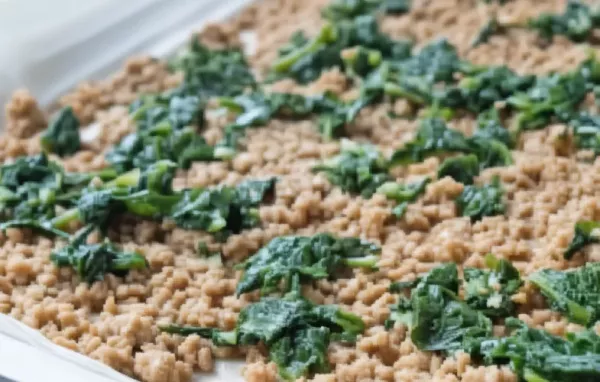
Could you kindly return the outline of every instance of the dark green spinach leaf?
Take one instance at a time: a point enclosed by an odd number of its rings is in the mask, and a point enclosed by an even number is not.
[[[336,271],[345,267],[357,267],[374,268],[378,260],[379,248],[374,244],[354,238],[337,238],[329,234],[319,234],[313,237],[295,236],[285,236],[276,238],[243,263],[236,267],[244,270],[244,274],[238,284],[236,291],[237,296],[258,289],[264,294],[279,290],[287,292],[294,290],[299,293],[300,283],[323,278],[333,277]]]
[[[467,185],[456,200],[457,207],[461,215],[470,217],[472,222],[479,220],[486,216],[492,216],[504,214],[505,206],[503,200],[503,191],[498,177],[494,179],[491,183],[480,187],[473,185]]]
[[[46,152],[55,153],[61,157],[73,154],[79,150],[81,145],[79,133],[80,122],[74,113],[71,107],[63,107],[50,123],[47,128],[42,134],[40,140],[42,149]]]
[[[539,271],[530,275],[529,281],[536,285],[548,301],[551,308],[566,314],[570,321],[583,325],[590,326],[600,319],[600,263],[589,263],[581,267],[565,271],[559,271],[547,269]]]

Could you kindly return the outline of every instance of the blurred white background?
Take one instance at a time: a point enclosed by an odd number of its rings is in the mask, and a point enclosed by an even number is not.
[[[245,0],[36,0],[0,0],[0,102],[3,106],[15,88],[27,87],[42,105],[47,105],[82,80],[100,78],[117,69],[125,57],[135,53],[144,52],[159,56],[169,54],[186,40],[190,32],[201,27],[207,21],[221,19],[228,16],[250,1]]]

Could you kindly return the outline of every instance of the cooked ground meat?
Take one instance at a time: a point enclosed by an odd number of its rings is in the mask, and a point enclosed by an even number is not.
[[[239,311],[258,296],[254,294],[235,297],[234,292],[240,273],[230,266],[248,257],[274,237],[291,234],[308,235],[325,232],[368,239],[383,246],[377,273],[353,269],[351,277],[320,281],[305,290],[307,297],[318,303],[334,303],[362,317],[368,328],[353,347],[334,345],[329,348],[330,373],[315,376],[315,381],[517,381],[509,367],[479,366],[463,353],[448,358],[415,349],[404,327],[386,330],[383,325],[396,298],[387,290],[391,281],[409,280],[442,262],[452,261],[465,266],[482,266],[484,254],[491,253],[510,260],[525,275],[544,267],[563,269],[600,259],[600,246],[592,247],[583,255],[564,261],[562,254],[571,239],[576,220],[600,220],[600,161],[582,162],[571,141],[556,143],[562,125],[522,134],[511,166],[485,169],[476,180],[482,184],[499,175],[505,190],[507,209],[504,216],[486,217],[475,223],[457,213],[454,200],[464,186],[448,177],[431,182],[421,200],[410,205],[402,220],[392,219],[392,204],[379,194],[367,199],[344,193],[310,168],[339,151],[339,142],[324,142],[311,121],[275,122],[249,130],[243,142],[244,150],[230,162],[194,162],[189,170],[179,170],[175,183],[177,187],[235,184],[244,179],[279,175],[274,203],[260,207],[261,226],[231,236],[222,244],[209,234],[154,222],[125,219],[112,226],[109,237],[124,248],[142,253],[149,262],[149,271],[133,271],[123,278],[110,275],[90,285],[81,282],[71,269],[54,267],[48,256],[56,243],[26,230],[9,229],[0,239],[0,311],[26,323],[59,345],[81,352],[143,382],[182,382],[190,380],[193,371],[212,371],[215,358],[247,356],[248,363],[243,372],[248,381],[276,381],[278,371],[259,349],[215,348],[210,341],[193,336],[187,338],[160,333],[156,325],[167,322],[234,329]],[[502,6],[475,0],[414,0],[411,11],[401,16],[388,16],[382,20],[382,30],[394,37],[410,37],[418,46],[442,35],[456,46],[461,56],[477,64],[506,65],[522,74],[571,70],[587,56],[584,47],[557,36],[551,45],[540,47],[533,32],[516,28],[471,50],[471,39],[494,11],[500,20],[521,22],[546,10],[561,11],[566,0],[513,0]],[[106,166],[104,152],[134,128],[125,107],[140,94],[165,90],[178,84],[181,78],[167,71],[163,62],[147,58],[129,60],[122,71],[106,81],[83,85],[61,99],[61,104],[71,105],[83,123],[97,122],[100,136],[75,155],[58,160],[70,171],[90,171]],[[313,35],[322,22],[319,11],[329,0],[263,0],[251,6],[235,19],[209,29],[203,37],[216,43],[236,43],[240,29],[253,29],[259,46],[250,62],[259,71],[270,65],[282,44],[299,28]],[[7,107],[6,134],[0,138],[1,161],[40,151],[37,134],[46,121],[29,93],[19,92]],[[371,142],[387,153],[413,138],[417,122],[388,117],[389,106],[372,106],[362,111],[348,133],[353,140]],[[519,317],[527,323],[560,335],[573,326],[557,313],[549,311],[536,291],[527,287],[514,298],[520,303]],[[273,85],[274,89],[316,95],[327,89],[344,97],[352,93],[342,72],[332,69],[310,85],[300,86],[287,79]],[[433,158],[393,171],[398,181],[404,182],[425,174],[434,178],[441,159]],[[194,254],[199,239],[223,254],[226,266],[212,267]],[[203,134],[209,143],[217,142],[227,121],[223,116],[210,117]],[[470,135],[476,121],[463,118],[449,122],[451,126]],[[400,100],[392,107],[399,113],[408,106]],[[501,325],[494,332],[503,333]]]

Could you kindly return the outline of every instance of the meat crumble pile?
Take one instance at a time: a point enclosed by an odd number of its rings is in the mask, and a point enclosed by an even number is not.
[[[217,359],[246,358],[243,377],[249,381],[304,380],[329,381],[591,381],[600,379],[600,340],[593,330],[600,315],[600,270],[593,265],[600,260],[600,166],[600,117],[596,103],[600,87],[600,64],[594,55],[600,17],[592,5],[558,0],[423,0],[403,1],[261,0],[226,22],[206,26],[180,56],[165,61],[143,56],[129,59],[122,70],[107,80],[83,84],[60,100],[58,113],[44,112],[26,90],[17,91],[5,109],[7,117],[0,143],[0,198],[3,204],[0,244],[0,311],[41,332],[54,343],[86,355],[142,382],[185,382],[197,371],[211,372]],[[243,57],[241,36],[250,32],[257,42],[256,52]],[[289,309],[279,322],[261,322],[258,316],[272,308],[276,314]],[[98,132],[91,140],[83,137],[90,124]],[[444,281],[436,281],[436,272],[444,272]]]

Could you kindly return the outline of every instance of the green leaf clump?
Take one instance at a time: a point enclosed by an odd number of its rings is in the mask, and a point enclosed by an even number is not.
[[[464,300],[471,307],[483,313],[488,317],[495,318],[512,316],[516,310],[516,305],[510,298],[516,293],[523,284],[518,270],[508,261],[504,259],[499,259],[489,253],[485,258],[485,264],[488,269],[468,268],[464,268]]]
[[[540,36],[546,39],[550,39],[556,35],[563,35],[574,41],[579,42],[587,40],[592,36],[594,29],[600,26],[600,14],[599,10],[594,10],[588,5],[578,0],[569,0],[563,14],[544,13],[539,16],[528,21],[528,27],[538,32]]]
[[[439,179],[449,176],[458,182],[468,185],[473,184],[474,178],[479,175],[480,167],[479,161],[476,155],[472,154],[467,155],[461,155],[445,159],[444,161],[438,169],[437,175]]]
[[[581,149],[591,150],[594,154],[596,156],[600,155],[600,116],[594,115],[585,112],[581,112],[577,117],[570,120],[569,123],[573,129],[573,133],[575,140],[576,146]]]
[[[488,364],[509,364],[520,380],[531,382],[588,382],[597,381],[600,377],[600,337],[592,330],[586,330],[576,333],[567,333],[566,338],[555,336],[543,330],[531,328],[521,321],[515,318],[507,318],[505,324],[508,328],[512,330],[512,334],[504,338],[479,339],[479,349],[475,355],[480,357]]]
[[[240,94],[246,89],[255,87],[257,83],[250,67],[241,49],[237,48],[212,49],[201,43],[198,36],[193,35],[188,46],[169,62],[170,68],[175,71],[179,71],[184,74],[183,89],[191,89],[203,96],[234,96]]]
[[[138,270],[147,268],[147,261],[143,256],[135,252],[126,252],[116,249],[113,244],[107,241],[97,244],[89,244],[85,243],[86,236],[79,234],[71,243],[51,253],[50,260],[59,267],[72,267],[80,278],[90,284],[96,281],[103,280],[105,273],[112,273],[123,277],[128,271],[136,269]],[[84,228],[84,233],[89,232]]]
[[[456,200],[456,204],[460,215],[469,217],[474,222],[480,220],[486,216],[492,216],[504,214],[505,206],[503,200],[503,191],[499,180],[496,176],[491,183],[482,186],[470,185],[465,186],[463,191]]]
[[[438,266],[414,283],[408,283],[393,286],[394,290],[413,286],[409,297],[400,297],[396,305],[391,307],[391,314],[386,324],[387,328],[398,322],[407,325],[410,330],[410,338],[418,349],[428,351],[442,351],[446,353],[452,353],[459,350],[469,349],[473,341],[490,336],[492,332],[492,324],[489,318],[458,298],[459,282],[457,266],[453,263],[449,263]]]
[[[94,177],[105,179],[110,179],[115,176],[114,171],[108,170],[92,173],[68,173],[58,164],[48,159],[47,155],[42,153],[38,155],[18,158],[13,162],[4,164],[0,168],[0,205],[3,209],[0,214],[4,228],[21,226],[22,227],[40,228],[44,226],[50,229],[49,221],[55,217],[59,207],[67,208],[73,205],[81,195],[82,191]]]
[[[242,52],[236,49],[213,50],[206,47],[194,36],[189,47],[170,62],[171,69],[183,72],[185,81],[178,87],[158,94],[144,95],[130,105],[130,117],[136,124],[136,131],[123,138],[106,156],[109,163],[121,173],[136,168],[143,169],[155,162],[161,160],[173,161],[183,168],[187,168],[195,161],[229,160],[235,152],[229,147],[214,147],[208,144],[196,129],[203,126],[206,105],[212,97],[222,96],[232,97],[256,86],[256,82]]]
[[[589,263],[581,267],[565,271],[560,271],[548,269],[542,270],[534,273],[529,277],[529,281],[539,288],[541,292],[546,298],[551,308],[567,315],[569,320],[582,325],[589,326],[600,320],[600,263]]]
[[[531,75],[520,76],[505,66],[493,66],[479,69],[475,69],[473,73],[469,73],[459,81],[457,85],[451,86],[443,91],[438,97],[440,104],[446,107],[465,109],[477,114],[489,109],[497,102],[505,100],[517,92],[525,91],[531,87],[535,80],[535,76]]]
[[[242,309],[234,331],[226,332],[211,328],[171,325],[159,327],[164,332],[182,335],[196,334],[202,337],[211,339],[216,346],[255,345],[262,342],[266,348],[270,358],[277,366],[280,376],[287,381],[329,371],[330,366],[327,357],[327,349],[331,341],[354,342],[357,335],[364,331],[364,323],[358,316],[342,310],[337,305],[323,305],[317,306],[294,294],[282,298],[265,298]]]
[[[376,18],[369,14],[363,14],[351,19],[347,19],[326,23],[315,37],[309,39],[300,33],[293,35],[289,43],[280,50],[280,57],[276,60],[271,69],[270,80],[277,80],[283,78],[292,78],[298,82],[304,84],[316,80],[323,71],[335,67],[344,68],[344,61],[341,54],[345,49],[360,46],[364,48],[379,51],[383,58],[406,58],[410,53],[410,43],[403,41],[396,41],[380,32]]]
[[[249,127],[266,125],[271,119],[277,118],[284,119],[294,119],[310,117],[313,113],[323,117],[331,113],[345,113],[345,105],[337,100],[333,95],[326,93],[320,96],[308,97],[299,94],[283,93],[266,93],[259,91],[244,94],[234,97],[222,97],[218,99],[220,106],[238,115],[234,122],[226,126],[224,140],[218,145],[224,147],[235,148],[240,138],[244,136],[245,132]],[[345,115],[341,115],[340,125],[334,129],[342,128],[346,122]],[[340,131],[335,130],[328,138],[339,135]]]
[[[408,184],[402,184],[395,182],[387,182],[383,184],[377,189],[377,193],[383,194],[389,199],[396,201],[398,204],[392,211],[394,216],[399,219],[404,215],[409,204],[417,200],[417,198],[425,192],[427,184],[429,184],[430,180],[429,178],[424,178],[420,181]]]
[[[472,137],[473,140],[479,140],[488,141],[495,140],[503,144],[508,149],[514,147],[514,140],[509,129],[505,128],[503,124],[498,111],[495,107],[489,109],[480,113],[477,118],[477,128]]]
[[[507,102],[516,112],[514,121],[516,131],[540,129],[546,126],[554,119],[563,122],[568,121],[576,115],[576,108],[584,99],[587,92],[587,80],[580,70],[564,74],[555,73],[545,76],[536,77],[535,83],[525,91],[518,92],[508,98]]]
[[[387,14],[400,14],[408,12],[411,6],[411,0],[333,0],[329,5],[322,9],[321,13],[323,18],[333,22],[351,19],[364,15],[379,12]]]
[[[258,289],[264,294],[279,290],[283,292],[295,291],[299,293],[300,284],[307,281],[333,277],[336,272],[346,267],[358,267],[374,269],[379,258],[379,247],[371,243],[355,238],[338,238],[329,234],[322,233],[311,237],[301,236],[283,236],[274,239],[247,260],[236,267],[245,271],[236,288],[236,295],[240,295]]]
[[[473,137],[467,138],[460,131],[448,128],[444,121],[438,118],[429,118],[421,121],[416,137],[402,148],[395,151],[390,158],[391,166],[403,165],[420,162],[428,157],[453,153],[474,154],[477,158],[480,169],[498,166],[505,166],[512,163],[512,157],[510,151],[504,142],[495,138],[496,133],[502,139],[501,126],[484,125],[484,129],[478,130]]]
[[[390,159],[391,165],[395,166],[421,162],[428,157],[445,153],[460,152],[468,152],[472,149],[467,139],[461,132],[447,127],[443,120],[436,118],[432,118],[421,121],[416,137],[402,148],[394,152]]]
[[[180,193],[178,201],[173,206],[169,216],[177,226],[187,229],[201,229],[211,233],[219,233],[226,236],[231,233],[239,233],[242,229],[256,226],[260,220],[257,207],[274,189],[276,178],[261,180],[247,180],[234,187],[220,186],[210,189],[188,189]]]
[[[600,243],[600,222],[592,221],[580,221],[575,224],[574,231],[574,235],[572,240],[564,253],[564,258],[568,260],[570,259],[578,252],[586,246],[590,244]]]
[[[42,149],[46,152],[51,153],[55,153],[61,157],[73,154],[80,149],[81,143],[79,133],[80,122],[70,106],[66,106],[60,110],[50,123],[45,131],[41,134],[40,141]]]
[[[388,173],[387,162],[381,153],[374,146],[366,144],[361,145],[348,140],[342,140],[340,154],[334,157],[322,164],[313,167],[313,172],[323,172],[331,183],[340,187],[345,192],[360,194],[363,198],[370,198],[376,191],[379,186],[392,178]]]

